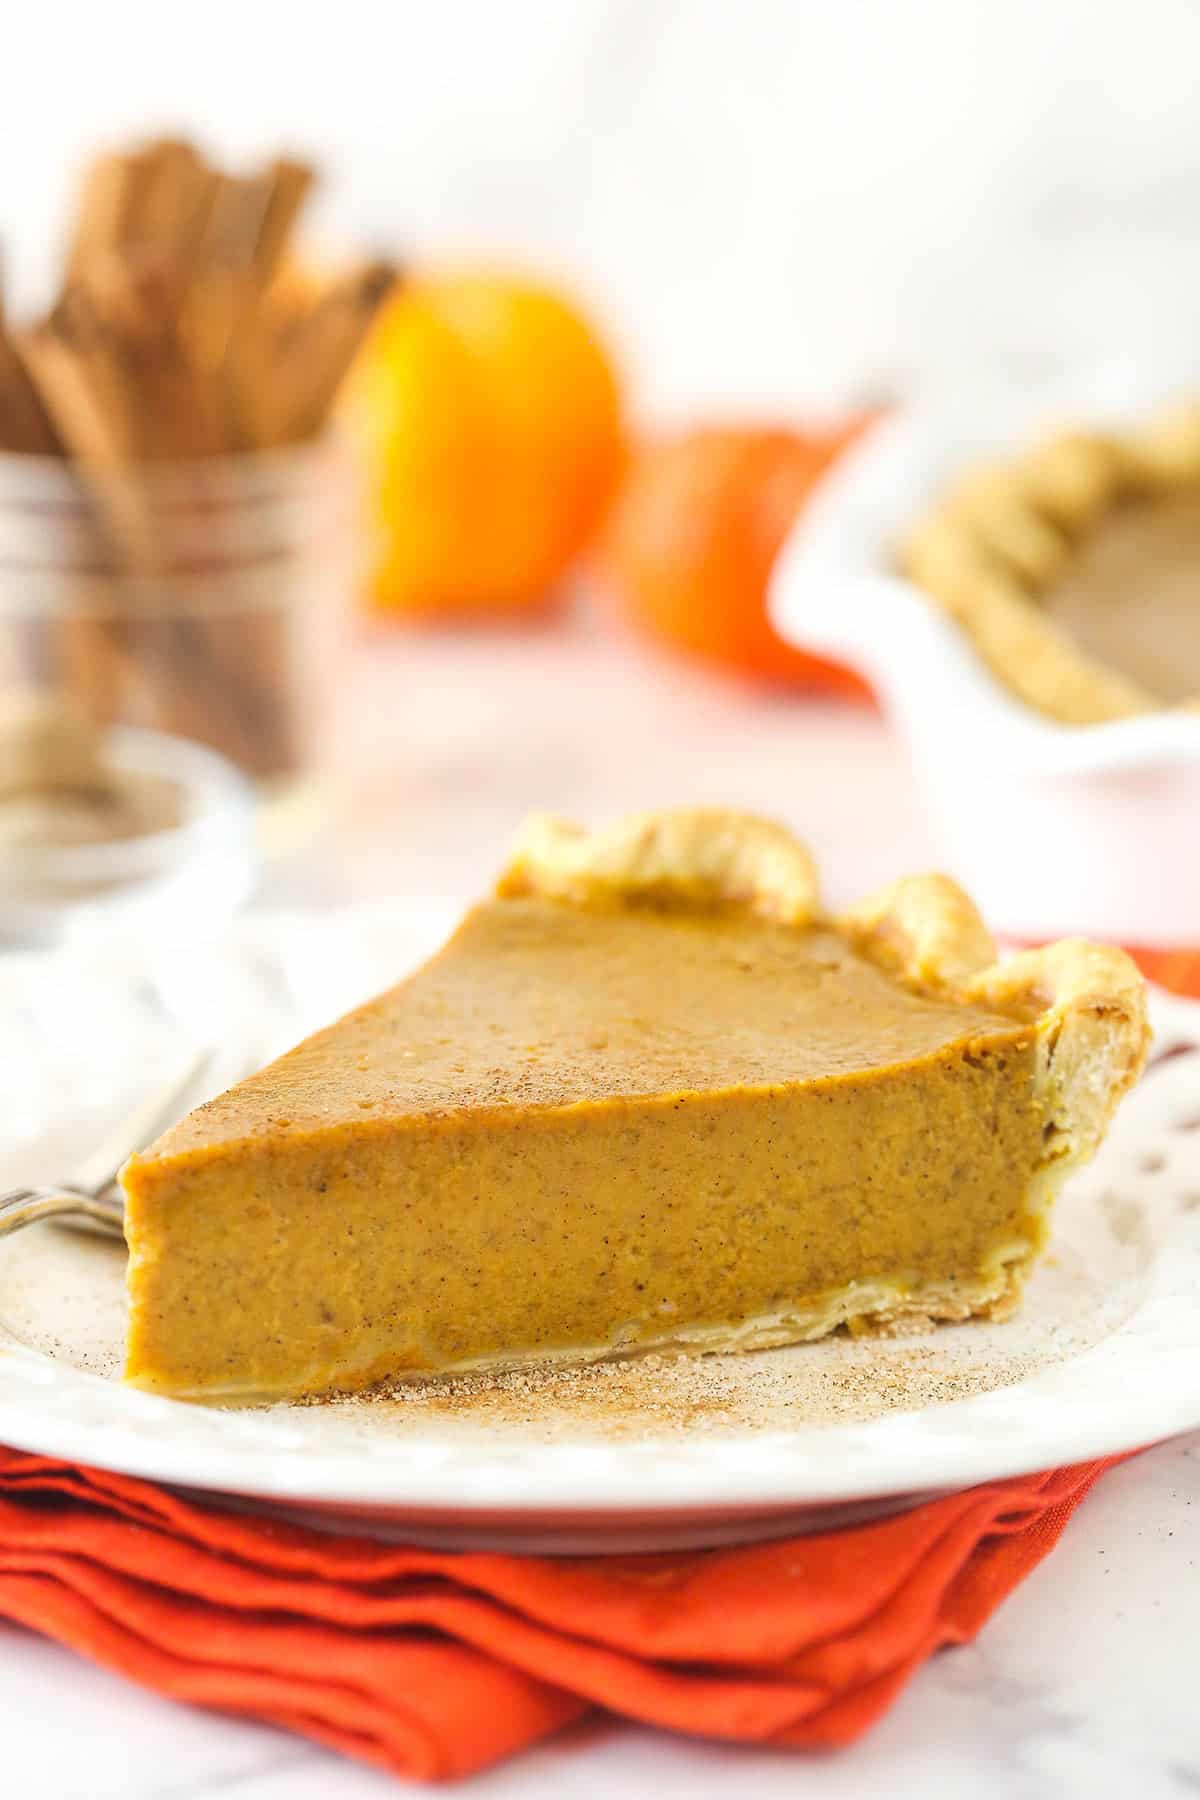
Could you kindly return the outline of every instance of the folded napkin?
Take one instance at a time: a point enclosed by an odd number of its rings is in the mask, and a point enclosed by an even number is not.
[[[633,1557],[554,1559],[408,1549],[271,1522],[176,1496],[147,1483],[0,1449],[0,1612],[169,1697],[267,1720],[403,1775],[430,1780],[467,1775],[546,1736],[594,1707],[689,1734],[822,1749],[848,1743],[879,1717],[922,1661],[941,1646],[965,1641],[1049,1550],[1104,1463],[982,1486],[871,1524],[747,1548]]]
[[[593,1709],[711,1738],[816,1748],[842,1746],[866,1730],[891,1704],[915,1669],[939,1647],[967,1640],[1051,1548],[1105,1463],[979,1486],[880,1521],[761,1546],[656,1556],[560,1559],[428,1552],[314,1532],[187,1500],[142,1482],[0,1448],[0,1615],[48,1635],[168,1697],[270,1721],[411,1778],[462,1777],[533,1743]],[[1139,955],[1146,974],[1183,992],[1200,993],[1200,952]]]

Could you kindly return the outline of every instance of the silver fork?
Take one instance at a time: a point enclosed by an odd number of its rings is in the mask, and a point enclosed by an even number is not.
[[[177,1120],[184,1109],[184,1101],[213,1061],[213,1052],[205,1048],[192,1054],[166,1085],[155,1089],[107,1133],[66,1182],[43,1187],[19,1188],[0,1195],[0,1238],[46,1218],[61,1218],[66,1223],[82,1225],[114,1238],[124,1238],[124,1201],[115,1177],[127,1156],[155,1138]]]

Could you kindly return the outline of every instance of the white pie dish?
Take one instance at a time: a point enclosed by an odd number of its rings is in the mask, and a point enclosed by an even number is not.
[[[1095,379],[1025,394],[977,392],[956,401],[907,410],[878,424],[822,483],[782,551],[772,579],[771,612],[787,640],[855,667],[869,679],[905,745],[928,802],[948,869],[962,881],[997,930],[1028,939],[1080,933],[1149,946],[1195,942],[1200,936],[1200,714],[1168,711],[1095,725],[1065,726],[1029,710],[994,678],[963,633],[893,569],[895,548],[906,529],[958,474],[1070,424],[1132,423],[1171,390],[1138,377]]]
[[[741,1357],[613,1364],[537,1377],[483,1379],[447,1398],[444,1384],[404,1397],[224,1411],[151,1396],[120,1385],[123,1256],[120,1247],[41,1225],[0,1246],[0,1441],[351,1529],[440,1544],[565,1552],[662,1548],[778,1535],[896,1507],[922,1495],[1123,1450],[1200,1426],[1200,1111],[1200,1007],[1155,995],[1157,1050],[1176,1050],[1126,1102],[1100,1155],[1063,1193],[1053,1243],[1017,1316],[1002,1325],[947,1326],[925,1337],[823,1342]],[[12,1021],[27,1050],[0,1161],[0,1185],[45,1178],[81,1147],[79,1116],[64,1114],[64,1093],[96,1111],[148,1064],[169,1057],[175,1018],[189,1038],[223,1022],[227,1046],[252,1029],[264,1055],[401,974],[432,946],[444,921],[424,914],[365,912],[321,919],[262,915],[185,954],[109,945],[104,953],[27,955],[0,966],[0,1025]],[[68,1050],[60,1031],[62,995],[71,994],[77,1027]]]

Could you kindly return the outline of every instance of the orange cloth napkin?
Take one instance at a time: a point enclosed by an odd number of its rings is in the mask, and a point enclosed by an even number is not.
[[[412,1778],[462,1777],[537,1741],[593,1708],[701,1736],[813,1748],[841,1746],[869,1728],[933,1650],[969,1639],[1052,1546],[1105,1463],[986,1485],[875,1523],[760,1546],[686,1554],[566,1560],[426,1552],[313,1532],[186,1500],[142,1482],[0,1449],[0,1615],[49,1635],[166,1696],[270,1721]],[[1200,992],[1200,952],[1141,955],[1146,973],[1183,991]]]
[[[887,1708],[916,1668],[939,1646],[965,1641],[1049,1550],[1104,1463],[983,1486],[878,1522],[749,1548],[620,1558],[559,1559],[421,1551],[325,1534],[186,1500],[146,1483],[4,1449],[0,1454],[0,1613],[172,1698],[268,1720],[404,1775],[431,1780],[467,1775],[546,1736],[593,1707],[687,1733],[779,1745],[832,1748],[856,1738]]]

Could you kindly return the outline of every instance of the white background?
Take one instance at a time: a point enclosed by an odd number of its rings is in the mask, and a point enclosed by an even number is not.
[[[23,2],[9,8],[0,148],[0,235],[23,294],[37,293],[77,161],[97,141],[147,127],[190,128],[238,156],[290,144],[317,152],[327,168],[325,230],[413,253],[512,257],[567,276],[592,297],[621,341],[646,408],[779,408],[800,400],[835,400],[932,371],[958,375],[984,356],[1027,366],[1051,357],[1105,354],[1146,343],[1189,350],[1200,318],[1200,7],[1190,0],[340,0],[215,0],[188,6],[142,0]]]

